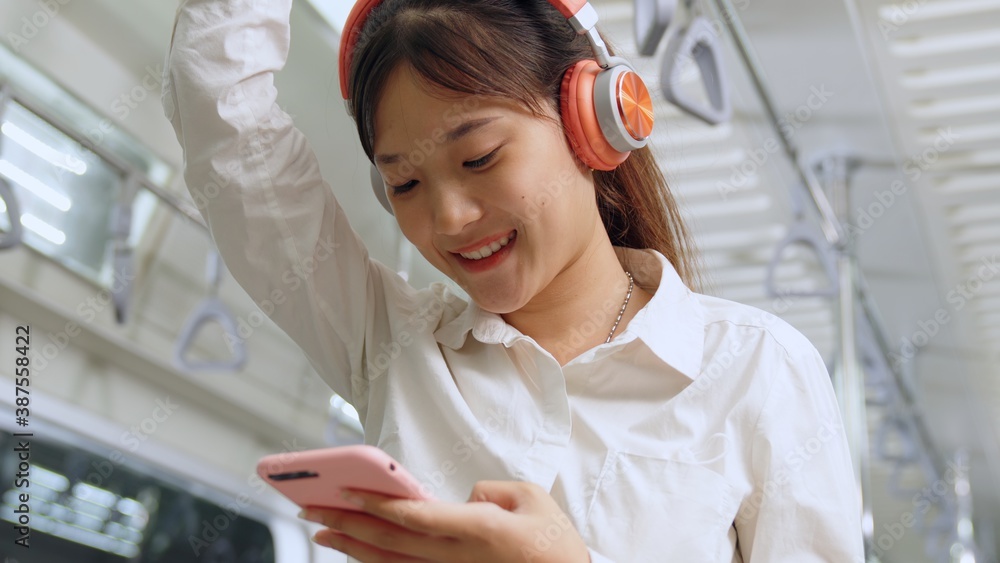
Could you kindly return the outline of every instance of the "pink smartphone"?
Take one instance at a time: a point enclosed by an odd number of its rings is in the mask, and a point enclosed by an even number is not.
[[[422,490],[422,486],[394,459],[377,447],[366,445],[353,445],[270,455],[258,461],[257,472],[266,482],[302,508],[317,507],[357,510],[355,506],[341,499],[341,488],[355,488],[403,498],[422,500],[433,500],[432,496]]]

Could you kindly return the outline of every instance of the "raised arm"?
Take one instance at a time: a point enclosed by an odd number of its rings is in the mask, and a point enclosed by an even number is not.
[[[384,309],[381,272],[386,268],[372,260],[322,176],[316,157],[305,137],[277,105],[273,73],[285,66],[290,43],[289,19],[292,0],[183,0],[178,10],[165,66],[162,105],[183,149],[185,181],[230,272],[261,309],[294,339],[332,389],[361,410],[365,399],[352,382],[362,375],[364,339]]]

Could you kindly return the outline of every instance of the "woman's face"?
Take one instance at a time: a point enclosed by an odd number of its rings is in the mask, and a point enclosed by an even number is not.
[[[601,224],[595,200],[593,178],[588,168],[575,157],[560,126],[536,118],[513,102],[469,96],[446,100],[430,96],[419,87],[409,66],[401,66],[393,73],[375,113],[375,162],[389,188],[387,194],[402,232],[429,262],[456,282],[484,309],[502,315],[522,308],[567,266],[582,255]],[[468,259],[458,254],[510,235],[517,232],[505,248],[482,260]],[[448,140],[448,132],[466,133]],[[399,155],[393,162],[380,157]],[[550,115],[559,118],[552,108]]]

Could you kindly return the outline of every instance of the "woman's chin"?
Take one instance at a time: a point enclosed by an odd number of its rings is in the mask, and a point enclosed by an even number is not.
[[[508,298],[486,291],[477,291],[470,295],[482,309],[499,315],[510,313],[518,310],[524,306],[524,301],[520,296]]]

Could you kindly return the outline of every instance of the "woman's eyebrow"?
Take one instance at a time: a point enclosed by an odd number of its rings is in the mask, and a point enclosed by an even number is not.
[[[502,118],[502,116],[495,116],[476,119],[467,121],[457,126],[445,134],[445,143],[450,144],[454,142],[496,120]],[[376,163],[386,165],[395,163],[402,159],[405,155],[400,154],[382,155],[376,154],[375,159]]]

